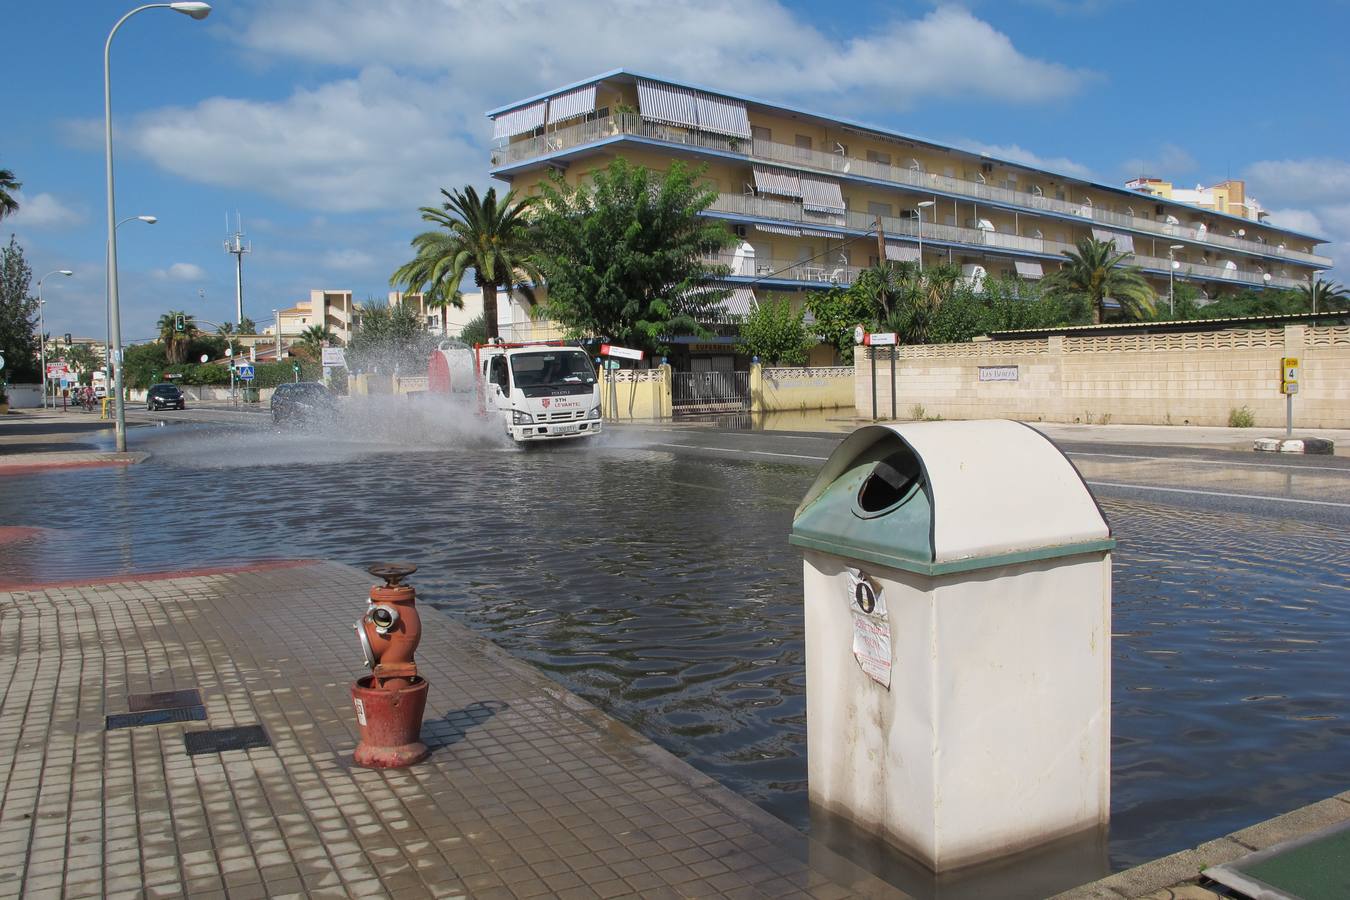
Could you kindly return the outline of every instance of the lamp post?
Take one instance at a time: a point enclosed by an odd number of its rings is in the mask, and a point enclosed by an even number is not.
[[[1316,276],[1317,272],[1310,272],[1308,276],[1310,293],[1311,310],[1314,315],[1317,311],[1317,293],[1316,289],[1317,285]]]
[[[1178,265],[1175,259],[1175,251],[1185,249],[1185,245],[1177,244],[1169,245],[1169,316],[1175,318],[1174,295],[1174,272]]]
[[[111,373],[112,358],[111,315],[105,316],[105,372]],[[129,221],[136,220],[152,225],[158,222],[156,215],[138,215],[124,218],[116,223],[117,228]],[[105,393],[111,385],[111,379],[105,379]],[[105,247],[105,276],[107,264],[107,251]]]
[[[43,275],[38,281],[39,329],[41,378],[42,390],[42,408],[45,409],[47,404],[47,371],[45,351],[46,340],[44,310],[45,302],[42,297],[42,283],[49,276],[56,274],[68,277],[74,274],[72,270],[64,269],[60,270],[54,270]]]
[[[160,8],[171,9],[199,20],[210,14],[211,6],[204,2],[173,2],[142,5],[125,14],[112,28],[105,43],[104,59],[105,153],[108,240],[107,245],[107,276],[109,337],[115,356],[108,361],[115,366],[115,449],[119,452],[126,452],[125,408],[123,394],[123,374],[117,268],[116,224],[112,136],[110,69],[111,42],[120,28],[131,17],[145,10]]]
[[[926,208],[930,208],[935,205],[935,201],[930,200],[917,203],[916,209],[918,220],[918,228],[919,272],[923,273],[923,260],[922,256],[923,250],[922,217],[922,211]]]
[[[276,332],[276,339],[275,343],[276,351],[276,361],[279,363],[282,359],[282,342],[280,324],[279,310],[273,308]]]

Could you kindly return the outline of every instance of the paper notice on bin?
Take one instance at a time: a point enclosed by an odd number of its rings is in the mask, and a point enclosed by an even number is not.
[[[848,569],[848,599],[853,621],[853,653],[864,673],[888,690],[891,679],[891,640],[889,623],[883,589],[857,570]]]

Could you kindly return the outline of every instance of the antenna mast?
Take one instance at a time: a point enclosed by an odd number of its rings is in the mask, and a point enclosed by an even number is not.
[[[227,236],[224,246],[226,252],[236,257],[236,325],[241,325],[243,318],[242,261],[244,254],[251,253],[251,243],[246,243],[242,229],[242,219],[236,211],[236,228],[233,234]],[[227,231],[229,227],[226,215]]]

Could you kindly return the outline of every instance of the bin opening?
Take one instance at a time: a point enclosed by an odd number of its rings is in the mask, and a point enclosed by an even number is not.
[[[883,515],[900,505],[914,493],[920,480],[921,470],[914,454],[905,450],[890,455],[876,462],[859,489],[856,501],[857,514],[864,518],[868,518]]]

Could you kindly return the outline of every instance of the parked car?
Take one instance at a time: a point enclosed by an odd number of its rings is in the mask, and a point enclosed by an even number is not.
[[[185,409],[185,396],[177,385],[166,383],[153,385],[149,390],[147,396],[147,410],[154,411],[160,409],[173,408],[181,410]]]
[[[274,424],[310,424],[331,420],[337,409],[337,403],[332,393],[322,384],[315,382],[292,382],[278,385],[271,398],[271,411]]]

